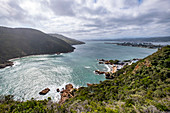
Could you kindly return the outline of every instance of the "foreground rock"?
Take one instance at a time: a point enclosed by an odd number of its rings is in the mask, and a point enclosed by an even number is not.
[[[66,85],[64,90],[60,92],[61,98],[62,99],[58,102],[61,104],[62,104],[68,99],[74,97],[74,92],[78,90],[74,89],[72,84],[68,84]]]
[[[51,89],[47,88],[45,89],[38,93],[41,95],[46,95],[50,90]]]
[[[93,84],[87,83],[87,86],[93,86]]]

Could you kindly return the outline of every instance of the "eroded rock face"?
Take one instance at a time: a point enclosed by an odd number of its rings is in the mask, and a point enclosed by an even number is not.
[[[65,87],[66,90],[71,90],[73,87],[73,85],[71,84],[67,84]]]
[[[75,87],[74,89],[72,84],[68,84],[66,85],[64,90],[60,92],[61,98],[60,102],[58,103],[62,104],[68,99],[74,97],[74,92],[76,91]]]
[[[51,89],[47,88],[38,93],[41,95],[44,95],[48,93],[50,90]]]

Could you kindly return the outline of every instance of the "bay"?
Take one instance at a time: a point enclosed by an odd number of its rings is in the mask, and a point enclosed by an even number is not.
[[[82,45],[78,45],[74,46],[76,48],[74,52],[57,55],[56,54],[52,55],[40,55],[24,57],[19,59],[13,59],[14,65],[13,67],[8,67],[0,70],[0,95],[9,95],[7,94],[14,95],[14,100],[28,100],[32,98],[39,99],[39,100],[44,99],[51,97],[53,101],[59,101],[60,97],[60,94],[56,92],[57,87],[61,90],[66,84],[70,83],[77,87],[86,86],[87,83],[99,83],[99,81],[105,80],[104,75],[98,75],[94,74],[94,70],[108,71],[107,65],[100,65],[96,59],[106,59],[108,60],[113,59],[124,60],[136,58],[143,58],[157,51],[157,49],[151,49],[134,47],[120,46],[112,44],[106,44],[102,41],[86,41],[86,44]],[[50,92],[44,96],[39,94],[40,91],[47,87],[50,88]]]

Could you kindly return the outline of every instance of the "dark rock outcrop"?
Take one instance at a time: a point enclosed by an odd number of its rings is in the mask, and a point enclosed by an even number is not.
[[[78,90],[72,87],[74,86],[72,84],[68,84],[66,85],[64,90],[60,92],[61,96],[61,101],[60,99],[59,103],[62,104],[68,99],[74,97],[74,92]]]
[[[41,95],[46,95],[50,90],[51,89],[47,88],[45,89],[38,93]]]
[[[14,62],[8,61],[2,64],[0,64],[0,69],[2,68],[6,68],[4,67],[15,65],[12,63]]]
[[[104,61],[102,62],[106,61],[103,59],[99,59],[99,61]]]
[[[57,92],[60,92],[60,89],[58,87]]]
[[[104,74],[105,72],[97,70],[95,70],[95,73],[98,74]]]

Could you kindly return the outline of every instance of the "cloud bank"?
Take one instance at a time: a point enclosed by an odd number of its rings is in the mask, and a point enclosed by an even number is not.
[[[14,0],[0,0],[0,26],[17,27],[24,27],[35,28],[43,31],[47,33],[58,33],[63,34],[70,37],[82,39],[80,38],[109,38],[132,37],[136,37],[159,36],[165,36],[170,35],[170,0]]]

